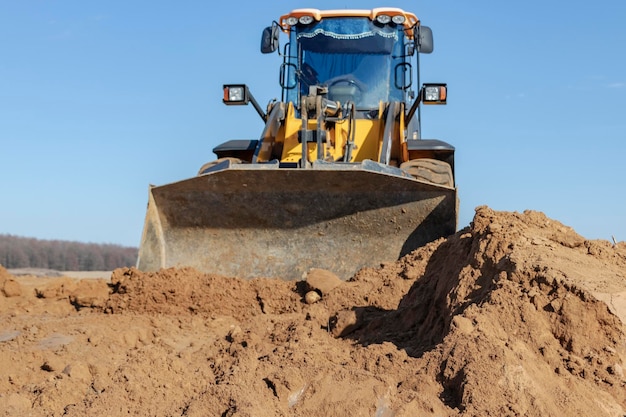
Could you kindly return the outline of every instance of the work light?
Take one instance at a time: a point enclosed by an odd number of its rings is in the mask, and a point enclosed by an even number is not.
[[[245,85],[224,85],[224,95],[223,102],[226,104],[231,104],[235,105],[240,104],[248,104],[248,98],[247,89]]]
[[[390,16],[388,15],[381,14],[376,17],[376,20],[381,24],[387,24],[392,20]]]
[[[446,84],[424,84],[422,88],[422,102],[425,104],[446,104],[447,96],[447,88]]]
[[[392,20],[392,22],[399,25],[404,23],[406,19],[405,20],[405,16],[401,15],[394,15],[391,20]]]

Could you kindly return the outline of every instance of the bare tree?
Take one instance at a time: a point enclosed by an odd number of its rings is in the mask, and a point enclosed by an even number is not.
[[[7,268],[21,268],[28,267],[61,270],[110,270],[120,267],[135,266],[138,252],[137,248],[110,244],[101,244],[54,240],[42,240],[5,234],[0,234],[0,264]]]

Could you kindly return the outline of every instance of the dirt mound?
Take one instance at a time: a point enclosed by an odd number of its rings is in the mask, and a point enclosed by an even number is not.
[[[263,279],[247,280],[204,274],[190,268],[178,269],[172,268],[149,274],[144,273],[134,268],[114,270],[111,279],[112,294],[106,308],[107,312],[115,313],[129,311],[144,313],[179,314],[193,314],[208,315],[215,314],[232,316],[242,320],[260,314],[279,314],[303,311],[297,292],[291,291],[294,284],[289,282]]]
[[[538,212],[506,213],[480,207],[471,225],[453,236],[432,243],[395,262],[360,271],[351,281],[319,288],[319,284],[258,279],[249,281],[200,273],[191,269],[168,269],[146,274],[133,268],[114,271],[109,284],[60,281],[68,278],[31,282],[21,281],[0,269],[0,282],[14,281],[20,285],[23,293],[9,298],[0,294],[0,369],[7,370],[0,382],[0,414],[62,415],[307,416],[311,415],[418,416],[626,416],[626,380],[623,370],[626,348],[622,322],[626,317],[626,244],[586,240],[564,225]]]
[[[606,283],[598,275],[599,270],[614,284],[625,285],[626,253],[623,246],[614,249],[609,243],[587,241],[572,230],[536,212],[517,213],[497,213],[482,207],[477,213],[471,228],[441,242],[430,256],[422,277],[415,283],[394,311],[362,315],[362,327],[349,336],[363,344],[390,342],[426,362],[423,370],[441,384],[441,398],[446,405],[467,415],[576,415],[586,408],[587,415],[603,415],[598,410],[621,416],[626,399],[622,366],[624,347],[622,323],[606,304],[593,296],[594,290]],[[415,275],[414,267],[422,257],[419,251],[395,264],[399,276]]]

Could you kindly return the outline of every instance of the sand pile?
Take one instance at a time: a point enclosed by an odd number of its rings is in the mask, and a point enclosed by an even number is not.
[[[249,281],[198,273],[191,269],[169,269],[147,274],[132,268],[115,270],[110,281],[60,281],[68,278],[31,279],[0,274],[2,286],[12,280],[22,292],[15,296],[0,295],[0,370],[0,415],[67,416],[101,415],[230,416],[512,416],[626,416],[626,379],[623,368],[626,350],[622,321],[626,318],[626,244],[586,240],[569,228],[539,212],[507,213],[480,207],[471,225],[453,236],[432,243],[393,263],[362,270],[350,282],[336,283],[329,276],[298,282],[258,279]]]

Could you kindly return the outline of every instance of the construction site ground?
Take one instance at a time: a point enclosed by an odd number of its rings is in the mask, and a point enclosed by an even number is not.
[[[168,269],[148,274],[129,267],[102,274],[14,274],[0,267],[0,416],[219,416],[224,417],[329,416],[407,417],[424,416],[624,417],[626,413],[625,339],[623,323],[626,319],[626,243],[586,239],[567,226],[536,211],[513,213],[479,207],[471,224],[450,237],[430,243],[399,260],[359,271],[350,281],[342,282],[326,271],[312,271],[302,282],[266,278],[250,280],[199,273],[192,269]]]

